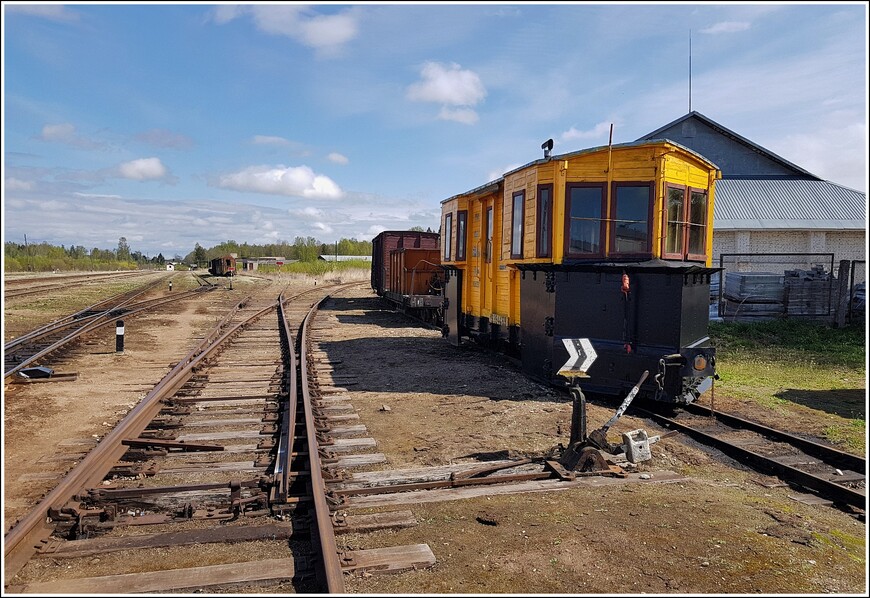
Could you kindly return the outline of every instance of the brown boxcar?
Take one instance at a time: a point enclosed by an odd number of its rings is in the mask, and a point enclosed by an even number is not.
[[[209,273],[215,276],[235,276],[236,260],[232,254],[228,254],[221,257],[212,259],[210,262]]]
[[[411,231],[385,231],[373,239],[373,248],[371,282],[372,289],[380,296],[389,301],[398,309],[440,327],[443,322],[443,299],[442,292],[443,270],[440,265],[439,234]]]
[[[438,233],[412,231],[383,231],[372,240],[372,257],[371,284],[372,288],[379,296],[383,296],[385,291],[389,290],[391,265],[390,260],[390,252],[399,249],[424,249],[439,250],[439,237]]]

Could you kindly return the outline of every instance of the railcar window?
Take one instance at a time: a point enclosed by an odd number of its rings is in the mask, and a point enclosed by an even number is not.
[[[668,187],[667,203],[666,207],[667,213],[667,224],[664,253],[666,257],[681,259],[683,255],[684,212],[685,194],[685,190],[680,188]]]
[[[551,257],[551,251],[550,247],[551,243],[552,211],[552,185],[540,185],[537,190],[538,194],[537,205],[537,257]]]
[[[451,257],[452,249],[451,245],[452,241],[452,214],[445,215],[444,235],[442,236],[444,253],[443,256],[446,261],[450,261]]]
[[[512,226],[511,251],[511,257],[515,259],[521,259],[523,256],[523,223],[524,213],[525,191],[513,193]]]
[[[689,256],[705,257],[706,226],[707,208],[707,197],[706,193],[695,190],[690,191],[691,200],[689,209],[688,236],[688,252]]]
[[[577,256],[593,256],[602,254],[601,238],[602,220],[603,188],[599,186],[569,186],[568,248],[567,254]]]
[[[667,259],[690,260],[706,260],[706,251],[707,193],[703,190],[680,187],[669,185],[667,194],[666,213],[666,227],[663,251],[663,257]]]
[[[457,261],[466,260],[466,247],[467,211],[459,211],[457,221],[457,240],[456,257]]]
[[[492,259],[492,250],[493,228],[493,211],[492,207],[487,207],[486,212],[486,220],[485,225],[486,233],[485,246],[484,250],[486,263],[490,263]]]
[[[649,228],[651,197],[651,188],[649,184],[641,185],[616,185],[612,237],[612,253],[635,254],[650,253],[650,233]]]

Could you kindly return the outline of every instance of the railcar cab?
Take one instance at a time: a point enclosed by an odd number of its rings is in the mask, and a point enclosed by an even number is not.
[[[442,201],[442,263],[449,273],[446,291],[448,335],[454,343],[469,335],[520,357],[527,375],[560,384],[558,372],[570,358],[562,339],[589,338],[598,356],[580,385],[594,392],[625,394],[647,369],[650,375],[640,392],[660,401],[690,403],[711,384],[716,359],[707,334],[709,291],[712,257],[714,183],[721,175],[716,166],[700,155],[669,140],[654,140],[593,148],[545,158],[523,166],[484,186]]]

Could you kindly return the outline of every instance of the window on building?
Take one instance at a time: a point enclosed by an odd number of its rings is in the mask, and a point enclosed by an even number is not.
[[[566,254],[570,257],[593,257],[603,255],[602,239],[603,235],[604,189],[602,185],[578,184],[568,184],[567,189],[566,248]]]
[[[662,252],[664,258],[671,259],[706,260],[706,247],[707,195],[706,191],[673,185],[668,185],[665,206],[665,232]]]
[[[540,258],[547,257],[551,257],[552,215],[552,193],[553,187],[551,183],[547,185],[539,185],[537,189],[537,229],[536,242],[537,252],[536,256]]]
[[[639,184],[622,183],[614,185],[611,233],[611,254],[649,254],[651,250],[650,217],[650,210],[652,202],[652,187],[649,183]]]
[[[513,194],[512,208],[511,249],[511,258],[520,260],[523,256],[523,226],[525,195],[524,190]]]
[[[457,219],[457,237],[456,258],[458,262],[466,259],[466,245],[467,211],[459,211]]]
[[[492,260],[493,228],[493,207],[487,207],[486,210],[485,227],[486,233],[484,253],[485,255],[485,262],[489,264]]]
[[[452,249],[451,245],[452,241],[452,214],[445,215],[444,234],[442,235],[443,249],[444,250],[443,257],[446,262],[451,260]]]

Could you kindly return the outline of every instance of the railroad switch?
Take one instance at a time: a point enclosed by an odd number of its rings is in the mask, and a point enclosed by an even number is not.
[[[645,430],[636,430],[622,434],[623,444],[611,444],[607,439],[607,432],[625,412],[649,374],[645,370],[638,383],[633,387],[615,413],[605,425],[586,435],[586,399],[576,381],[569,390],[573,399],[572,410],[571,435],[568,448],[563,450],[558,461],[547,461],[547,465],[564,479],[572,479],[578,475],[612,475],[624,477],[626,473],[619,466],[608,463],[608,459],[613,460],[615,455],[624,454],[627,461],[637,463],[651,459],[650,445],[658,441],[660,436],[649,437]]]

